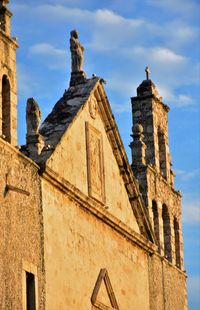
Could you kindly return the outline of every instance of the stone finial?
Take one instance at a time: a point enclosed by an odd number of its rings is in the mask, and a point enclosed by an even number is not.
[[[146,147],[145,143],[143,141],[143,128],[141,124],[135,124],[132,129],[133,133],[132,138],[133,136],[134,140],[131,144],[130,146],[132,150],[132,165],[136,166],[145,165],[146,163],[145,155]]]
[[[145,69],[146,75],[146,80],[149,80],[150,72],[150,70],[148,66],[147,65]]]
[[[30,98],[27,100],[26,113],[26,119],[27,129],[26,140],[26,144],[29,154],[32,159],[37,160],[40,153],[44,146],[44,142],[42,137],[39,133],[39,128],[42,116],[41,112],[37,103],[34,99],[35,98]]]
[[[143,132],[143,126],[142,125],[137,123],[137,124],[134,125],[132,129],[132,130],[134,134],[134,136],[141,136]]]
[[[26,117],[27,131],[27,135],[31,135],[38,134],[40,124],[42,116],[41,112],[37,103],[34,99],[35,98],[30,98],[27,100],[26,113]]]

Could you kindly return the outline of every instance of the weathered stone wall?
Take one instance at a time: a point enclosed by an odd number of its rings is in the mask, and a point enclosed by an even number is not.
[[[167,260],[155,255],[149,257],[149,270],[150,292],[150,309],[153,310],[167,310],[171,309],[182,310],[186,310],[187,308],[186,283],[185,274],[176,268],[171,265]]]
[[[11,145],[0,139],[0,232],[1,230],[0,239],[0,309],[25,309],[24,301],[25,285],[23,277],[24,270],[34,273],[38,281],[38,301],[39,309],[44,309],[44,276],[43,253],[43,228],[41,204],[41,199],[40,182],[38,172],[38,167],[32,162],[17,151]],[[13,186],[11,188],[5,186]]]
[[[18,46],[16,40],[10,37],[10,22],[9,20],[10,18],[7,14],[6,21],[6,31],[0,26],[0,136],[5,135],[3,131],[3,123],[4,121],[9,128],[10,134],[5,137],[4,139],[9,142],[13,145],[17,145],[17,92],[16,69],[16,49]],[[2,113],[2,82],[5,75],[9,81],[10,87],[10,109],[6,108],[4,115],[4,120]],[[5,14],[3,9],[0,13],[0,17]],[[10,117],[10,124],[8,124],[8,120]],[[11,116],[6,115],[7,112]]]
[[[135,141],[131,144],[133,159],[132,165],[133,171],[139,183],[141,192],[155,233],[158,247],[158,251],[164,258],[153,256],[150,262],[150,283],[152,283],[151,292],[152,300],[151,305],[152,309],[183,309],[187,308],[185,290],[185,278],[183,260],[183,246],[181,216],[181,197],[180,193],[174,189],[174,174],[171,168],[171,158],[168,143],[168,121],[167,116],[169,109],[166,105],[162,103],[162,98],[159,96],[155,86],[151,80],[146,80],[141,83],[137,90],[137,97],[132,98],[133,124],[133,137],[141,140],[137,145]],[[146,156],[141,160],[138,156],[144,148],[142,141],[146,146]],[[159,308],[162,297],[164,301],[163,307]],[[172,265],[176,266],[183,271],[179,271],[176,267],[172,268]],[[135,124],[139,124],[143,126],[143,132],[139,125]],[[136,144],[136,150],[133,149]]]
[[[61,177],[68,181],[86,195],[88,195],[101,202],[107,208],[109,212],[115,216],[121,221],[139,233],[139,229],[135,217],[133,213],[125,187],[123,179],[120,173],[118,165],[109,141],[100,115],[98,111],[96,111],[95,118],[91,117],[89,101],[84,108],[65,133],[60,143],[50,158],[47,162],[47,166],[57,173]],[[101,195],[100,187],[104,193]],[[100,144],[100,150],[96,147]]]
[[[183,246],[182,230],[181,215],[181,197],[180,192],[176,191],[171,184],[170,184],[160,175],[157,172],[153,167],[147,166],[149,167],[142,167],[135,172],[135,174],[139,182],[141,191],[147,208],[152,225],[154,228],[155,216],[153,210],[153,202],[155,202],[157,207],[158,217],[159,243],[160,254],[165,255],[164,248],[164,239],[163,206],[166,206],[169,214],[170,239],[169,241],[171,249],[172,255],[172,262],[184,271]],[[176,240],[175,236],[176,232],[174,221],[176,221],[178,226],[177,232],[179,240]]]
[[[100,219],[98,208],[95,216],[87,205],[93,204],[91,200],[83,195],[79,195],[79,191],[70,186],[68,190],[64,191],[64,184],[56,185],[56,179],[49,181],[44,174],[42,182],[42,186],[44,210],[45,247],[46,291],[46,303],[47,309],[55,308],[55,304],[61,309],[67,304],[72,309],[77,310],[81,307],[88,309],[92,306],[90,300],[100,269],[106,268],[108,272],[114,292],[116,298],[120,309],[144,309],[159,310],[163,309],[172,310],[180,310],[187,309],[186,298],[185,275],[182,271],[175,267],[164,258],[156,253],[152,255],[145,249],[145,245],[141,248],[137,245],[137,241],[131,242],[117,231],[117,222],[115,227],[111,228],[106,218],[107,214],[106,211]],[[73,188],[73,193],[69,191]],[[92,207],[96,208],[96,204]]]
[[[146,80],[138,87],[137,92],[137,97],[132,98],[132,102],[133,122],[134,125],[139,124],[143,125],[144,134],[144,138],[143,140],[146,145],[146,164],[151,164],[155,166],[157,170],[161,174],[170,182],[171,182],[170,162],[171,160],[168,143],[168,116],[167,114],[169,110],[168,106],[162,103],[161,98],[158,94],[157,90],[155,86],[151,80]]]
[[[90,299],[101,268],[106,268],[108,272],[116,299],[121,310],[134,309],[149,309],[149,293],[148,262],[147,253],[142,249],[128,241],[124,236],[118,233],[106,223],[106,217],[99,219],[89,212],[85,210],[80,202],[74,200],[72,193],[69,196],[58,189],[47,181],[43,179],[42,183],[44,218],[45,242],[46,295],[46,309],[64,309],[66,308],[75,310],[82,309],[91,309],[91,303]],[[85,202],[91,203],[90,199],[85,196]]]
[[[171,240],[169,241],[171,244],[172,259],[172,263],[179,266],[184,271],[183,254],[182,226],[181,223],[181,197],[180,192],[175,191],[173,187],[160,175],[156,173],[155,169],[148,167],[147,172],[147,190],[146,194],[147,200],[147,204],[149,212],[150,219],[154,227],[154,217],[152,208],[153,206],[153,201],[156,202],[157,207],[158,211],[159,222],[160,242],[160,246],[161,254],[165,255],[164,254],[164,239],[163,224],[164,226],[163,219],[163,206],[166,206],[169,214],[169,219],[170,223],[169,224],[171,232],[170,231]],[[177,220],[179,227],[179,242],[180,250],[176,249],[176,245],[174,223],[175,218]],[[180,259],[176,258],[177,255],[180,255]]]

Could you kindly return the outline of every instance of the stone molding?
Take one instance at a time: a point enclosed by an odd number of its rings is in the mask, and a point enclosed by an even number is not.
[[[47,167],[45,172],[41,172],[41,178],[49,182],[59,190],[64,193],[68,195],[69,198],[78,203],[79,207],[87,211],[88,211],[113,229],[120,235],[128,241],[144,250],[150,256],[155,255],[163,261],[169,266],[175,269],[182,275],[186,278],[185,269],[184,271],[180,269],[167,260],[165,257],[158,253],[158,249],[157,245],[148,240],[143,236],[134,231],[110,213],[107,210],[105,205],[89,197],[84,194],[69,182],[58,176],[59,175]]]
[[[58,189],[62,192],[67,194],[72,200],[79,204],[80,207],[88,211],[100,219],[106,224],[112,228],[121,235],[131,242],[136,244],[151,254],[155,253],[157,250],[157,246],[143,236],[139,234],[130,228],[125,224],[118,219],[108,211],[106,205],[94,199],[89,197],[84,194],[73,185],[67,181],[62,178],[50,168],[46,167],[44,172],[41,171],[41,178],[49,182]]]

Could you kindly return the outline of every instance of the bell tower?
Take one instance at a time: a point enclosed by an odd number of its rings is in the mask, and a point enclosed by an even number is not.
[[[15,146],[17,143],[17,94],[16,71],[16,48],[19,48],[15,38],[11,38],[10,33],[10,19],[12,14],[7,7],[9,0],[0,0],[0,138],[1,138]]]
[[[164,256],[171,263],[183,270],[182,230],[181,225],[181,197],[180,192],[174,189],[174,174],[171,168],[171,158],[169,149],[168,134],[168,117],[169,107],[162,102],[162,98],[159,95],[155,85],[149,77],[151,71],[146,66],[146,79],[141,83],[137,89],[137,96],[130,99],[132,103],[133,131],[133,140],[130,145],[132,153],[132,169],[138,181],[143,198],[152,223],[157,241],[158,249],[159,253]]]

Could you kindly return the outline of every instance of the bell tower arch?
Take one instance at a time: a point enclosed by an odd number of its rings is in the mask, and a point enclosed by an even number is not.
[[[11,38],[10,31],[10,19],[12,14],[7,7],[9,0],[1,0],[0,5],[0,137],[13,145],[17,145],[17,94],[16,71],[16,49],[19,48],[15,38]]]

